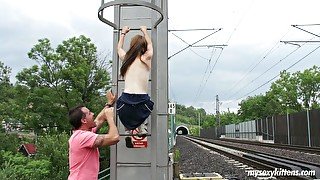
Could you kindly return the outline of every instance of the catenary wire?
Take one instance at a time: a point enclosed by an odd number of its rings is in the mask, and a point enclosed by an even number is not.
[[[190,50],[200,57],[206,60],[208,60],[208,65],[206,67],[202,80],[199,82],[201,82],[199,87],[198,89],[195,97],[198,97],[199,95],[202,91],[201,92],[202,86],[202,82],[203,82],[208,70],[210,66],[210,63],[211,61],[216,48],[213,47],[212,51],[211,52],[210,58],[209,59],[202,56],[197,53],[190,48]],[[180,37],[173,33],[172,34],[183,42],[191,47],[193,45],[191,45]],[[214,67],[217,62],[216,60],[214,65]],[[211,69],[210,74],[212,71]]]
[[[273,68],[285,59],[289,57],[292,54],[305,45],[306,45],[306,42],[301,45],[297,45],[299,46],[294,50],[288,54],[283,58],[281,59],[276,63],[272,66],[257,77],[245,85],[241,88],[234,94],[233,93],[233,97],[236,93],[237,95],[243,88],[248,86],[248,85],[252,83],[263,75],[267,72]],[[311,40],[315,38],[314,36],[313,38],[309,39]]]
[[[201,83],[199,89],[201,89],[199,93],[199,95],[197,95],[194,101],[194,105],[198,100],[198,99],[200,96],[207,82],[210,77],[210,76],[218,61],[221,58],[222,54],[222,53],[224,49],[223,47],[218,56],[218,57],[215,62],[203,86],[202,87]],[[227,40],[225,44],[228,44],[231,39],[236,31],[237,31],[237,29],[240,25],[247,13],[251,7],[253,3],[253,1],[251,1],[251,3],[247,10],[245,12],[241,17],[239,21],[231,33]]]
[[[180,37],[173,33],[172,32],[173,35],[182,41],[186,44],[190,46],[189,50],[190,50],[195,54],[201,58],[207,60],[211,60],[209,59],[204,57],[199,54],[192,49],[191,50],[192,45],[191,45]]]
[[[280,39],[280,41],[276,41],[278,42],[269,50],[267,52],[258,63],[253,66],[253,64],[251,64],[247,70],[247,72],[243,75],[241,79],[234,84],[236,85],[233,85],[230,89],[225,92],[227,92],[231,91],[231,90],[236,88],[239,83],[243,81],[248,75],[250,73],[263,61],[271,54],[276,50],[279,48],[280,44],[280,42],[288,33],[291,30],[289,29]],[[226,99],[229,99],[231,98],[240,92],[238,91],[237,91],[231,95]],[[242,89],[243,88],[239,89],[242,90]]]
[[[245,97],[259,89],[269,83],[280,75],[279,73],[278,75],[277,75],[271,79],[269,80],[265,83],[261,85],[255,89],[251,91],[243,96],[237,99],[237,101]],[[293,64],[286,69],[285,68],[286,72],[288,70],[303,60],[314,52],[318,49],[320,48],[320,46],[319,46],[313,50],[303,57],[301,58]]]

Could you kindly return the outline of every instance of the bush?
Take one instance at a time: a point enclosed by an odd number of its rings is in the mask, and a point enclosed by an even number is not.
[[[180,150],[175,148],[174,149],[173,154],[173,158],[174,162],[179,162],[181,158]]]
[[[0,138],[2,141],[1,145],[0,146],[0,150],[15,152],[17,152],[17,150],[21,144],[21,140],[19,139],[18,134],[0,133]]]
[[[0,151],[6,152],[4,151],[12,152],[12,154],[16,154],[18,149],[25,139],[19,139],[19,137],[17,133],[0,133],[0,138],[2,141],[2,143],[0,145]],[[2,154],[0,154],[0,164],[3,164],[4,162],[4,160]],[[0,179],[2,179],[1,177]]]
[[[65,133],[60,133],[62,134],[47,135],[39,137],[37,141],[37,151],[36,158],[39,159],[43,159],[48,160],[51,164],[50,170],[50,174],[48,175],[48,179],[67,179],[69,173],[68,156],[68,143],[69,135]]]
[[[14,154],[11,152],[5,151],[1,151],[2,157],[4,162],[1,166],[0,173],[0,179],[6,180],[6,179],[27,180],[37,180],[46,178],[50,172],[49,168],[50,168],[51,163],[47,160],[37,160],[27,157],[24,156],[20,154]]]

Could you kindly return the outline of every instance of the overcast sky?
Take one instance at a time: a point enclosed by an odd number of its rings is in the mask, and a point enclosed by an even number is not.
[[[228,45],[222,48],[195,47],[189,48],[169,59],[169,92],[170,100],[184,105],[204,108],[209,113],[215,113],[215,99],[218,94],[220,101],[220,111],[226,111],[228,107],[232,111],[237,110],[237,103],[247,97],[266,92],[280,71],[287,69],[291,72],[302,71],[315,65],[320,66],[320,49],[316,49],[320,43],[299,43],[300,46],[282,43],[279,41],[304,41],[308,40],[319,41],[319,37],[293,27],[290,25],[320,24],[320,1],[313,0],[205,0],[191,1],[169,0],[169,30],[186,29],[200,29],[221,28],[223,29],[194,45]],[[91,38],[92,42],[97,46],[100,53],[108,54],[112,49],[112,29],[97,18],[97,11],[102,1],[74,0],[0,0],[0,60],[13,69],[12,76],[23,69],[30,67],[34,62],[28,59],[27,54],[40,38],[49,38],[53,47],[65,40],[72,37],[82,35]],[[169,39],[169,56],[187,46],[214,32],[214,31],[172,31],[168,33]],[[313,26],[297,26],[317,35],[320,35],[320,25]]]

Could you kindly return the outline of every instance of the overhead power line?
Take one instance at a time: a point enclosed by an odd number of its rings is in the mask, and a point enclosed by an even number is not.
[[[179,39],[186,44],[187,44],[187,47],[186,47],[174,54],[169,57],[168,59],[179,53],[188,48],[195,54],[201,58],[206,60],[208,61],[208,65],[205,71],[204,78],[210,66],[210,63],[214,53],[215,49],[216,48],[220,48],[228,45],[211,45],[213,44],[205,45],[194,45],[217,32],[221,30],[221,28],[217,30],[215,29],[195,29],[177,30],[169,30],[169,32],[172,31],[190,31],[207,30],[216,30],[216,31],[206,36],[195,42],[191,44],[190,44],[180,37],[174,33],[172,33],[175,37]],[[196,47],[197,48],[202,47],[213,48],[211,52],[210,58],[207,58],[201,55],[192,49],[192,47]]]
[[[294,50],[287,55],[275,64],[261,74],[250,82],[244,86],[234,94],[231,96],[229,98],[235,95],[236,94],[237,94],[245,87],[252,83],[263,75],[270,70],[280,63],[282,61],[287,58],[292,54],[297,51],[300,47],[304,46],[306,43],[313,42],[318,42],[316,41],[310,41],[316,37],[311,38],[309,41],[279,41],[282,42],[286,44],[290,44],[299,46],[298,47],[298,48]],[[320,36],[314,33],[308,32],[309,33],[314,35],[318,37]],[[300,43],[305,43],[303,44],[302,45],[293,43],[293,42]],[[300,25],[292,25],[293,27],[298,26]],[[253,93],[251,92],[249,93],[247,94],[249,94]],[[292,67],[290,65],[290,67],[288,69]],[[256,88],[258,89],[261,87]],[[274,77],[275,78],[278,76]],[[255,91],[254,89],[253,92]]]
[[[209,59],[204,57],[196,52],[194,50],[190,48],[189,50],[190,50],[195,54],[201,58],[206,60],[210,60]],[[189,47],[195,47],[191,45],[180,37],[173,33],[172,32],[173,35],[185,43],[186,44],[191,46]]]
[[[215,28],[207,29],[201,28],[203,29],[187,29],[173,30],[168,30],[168,32],[181,31],[204,31],[213,30],[217,30]]]
[[[219,28],[219,29],[215,31],[212,33],[211,33],[197,41],[191,44],[190,44],[184,48],[180,50],[172,55],[168,57],[168,60],[174,56],[180,53],[190,47],[207,38],[221,30],[223,28]]]
[[[320,25],[320,24],[303,24],[299,25],[291,25],[294,26],[315,26]]]
[[[248,68],[246,73],[244,74],[240,80],[235,83],[235,85],[234,85],[228,90],[225,92],[229,92],[233,90],[234,89],[236,89],[237,85],[245,79],[248,75],[250,73],[263,61],[271,54],[277,49],[278,49],[280,45],[279,40],[278,40],[273,47],[269,50],[268,51],[262,58],[263,59],[259,59],[261,60],[253,66],[253,64],[248,67],[250,68]],[[242,86],[242,88],[231,95],[226,99],[229,99],[237,94],[245,87],[247,86]],[[280,39],[280,41],[287,35],[290,30],[290,28]]]
[[[261,85],[255,89],[246,94],[240,98],[236,99],[239,100],[245,97],[259,89],[269,83],[273,80],[281,74],[279,74],[277,75],[271,79],[269,80],[265,83]],[[303,57],[290,66],[286,69],[285,68],[286,72],[288,70],[303,60],[314,52],[318,49],[320,48],[320,46],[319,46],[313,50]]]
[[[285,59],[287,58],[299,49],[301,47],[299,47],[297,48],[288,54],[283,58],[281,59],[276,63],[268,69],[254,79],[252,80],[248,83],[244,85],[239,89],[235,93],[228,97],[228,99],[236,95],[237,94],[246,87],[251,84],[256,80],[260,78],[263,75],[269,71]]]
[[[292,54],[297,51],[300,47],[297,47],[296,49],[291,52],[283,58],[281,59],[276,63],[269,68],[265,71],[250,82],[249,84],[254,82],[254,81],[258,79],[266,73],[277,65],[285,59],[287,58]]]
[[[319,43],[320,41],[281,41],[279,42],[286,43]]]
[[[228,46],[226,45],[191,45],[187,42],[177,35],[173,33],[172,34],[183,42],[191,47],[204,47],[213,48],[211,52],[210,58],[209,59],[204,57],[197,53],[193,50],[190,47],[190,50],[201,58],[207,60],[208,60],[208,64],[205,70],[202,80],[200,82],[200,86],[197,91],[195,98],[195,101],[199,95],[200,95],[202,91],[204,86],[205,86],[208,79],[213,70],[213,69],[217,62],[217,59],[215,62],[213,66],[210,71],[210,74],[209,74],[207,79],[206,79],[205,83],[203,83],[207,73],[210,67],[210,64],[214,53],[217,47],[218,48],[224,49],[221,47]],[[220,53],[221,55],[221,52]]]
[[[318,37],[320,37],[320,36],[316,34],[311,32],[299,27],[300,26],[302,26],[302,25],[291,25],[294,27],[308,33]],[[303,26],[307,26],[320,25],[320,24],[315,24],[311,25],[304,25]]]
[[[209,78],[210,78],[211,73],[212,75],[213,70],[221,56],[223,49],[222,47],[221,50],[214,64],[209,72],[209,73],[204,83],[203,84],[202,86],[202,81],[204,80],[207,70],[210,66],[210,62],[208,65],[206,69],[206,71],[204,75],[202,80],[201,81],[200,85],[194,100],[194,103],[197,102],[198,97],[199,98],[203,91],[205,86],[206,86],[207,83]]]
[[[320,41],[310,41],[315,38],[316,37],[314,37],[309,40],[309,41],[281,41],[280,39],[280,42],[287,44],[295,45],[299,47],[287,55],[275,64],[261,74],[257,77],[251,81],[247,84],[245,85],[239,90],[228,98],[228,99],[239,93],[243,88],[252,83],[263,75],[267,72],[269,71],[277,65],[283,60],[287,58],[292,54],[298,50],[299,48],[303,46],[307,43],[315,43],[320,42]],[[311,24],[307,25],[292,25],[292,26],[317,37],[320,37],[319,35],[314,33],[310,32],[298,27],[299,26],[305,26],[316,25],[320,25],[320,24]],[[296,43],[305,43],[301,45]],[[281,38],[282,39],[284,36]],[[242,81],[243,77],[241,80]]]

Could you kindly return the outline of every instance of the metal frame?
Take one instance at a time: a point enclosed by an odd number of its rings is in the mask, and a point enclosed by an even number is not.
[[[157,20],[153,26],[155,28],[157,27],[159,23],[163,20],[163,13],[161,9],[157,6],[151,3],[143,1],[131,0],[130,1],[126,0],[113,1],[106,3],[104,3],[104,0],[102,0],[100,8],[98,10],[98,18],[103,22],[109,25],[115,29],[119,29],[119,27],[114,23],[108,20],[103,17],[103,12],[105,8],[112,6],[141,6],[149,8],[156,11],[160,14],[160,18]]]
[[[121,141],[117,144],[110,147],[111,151],[110,160],[110,180],[122,180],[124,179],[139,180],[143,175],[144,179],[159,180],[166,180],[171,178],[168,175],[169,168],[168,155],[168,135],[167,131],[168,109],[168,63],[167,59],[168,55],[168,35],[167,0],[151,0],[151,3],[142,1],[132,0],[117,0],[106,3],[102,0],[101,5],[98,11],[98,18],[103,22],[114,28],[113,33],[113,47],[116,47],[120,36],[120,31],[119,27],[124,23],[128,25],[141,22],[138,20],[124,22],[123,15],[126,15],[127,9],[135,13],[135,15],[143,13],[148,13],[150,9],[155,10],[150,12],[151,17],[146,24],[147,30],[151,31],[151,36],[154,46],[154,50],[152,64],[151,80],[149,80],[149,88],[148,92],[155,104],[148,126],[151,130],[151,134],[148,138],[148,147],[139,149],[130,149],[126,148],[122,139],[125,136],[120,136]],[[121,94],[121,87],[125,84],[123,80],[119,79],[118,72],[120,64],[116,50],[113,51],[112,78],[112,90],[118,94]],[[114,5],[114,22],[109,21],[103,17],[103,13],[104,9]],[[143,6],[149,9],[144,9],[142,13],[134,8],[127,8],[124,13],[122,7],[127,6]],[[115,118],[120,134],[123,130],[123,126],[117,118]],[[141,30],[132,28],[131,30]]]

